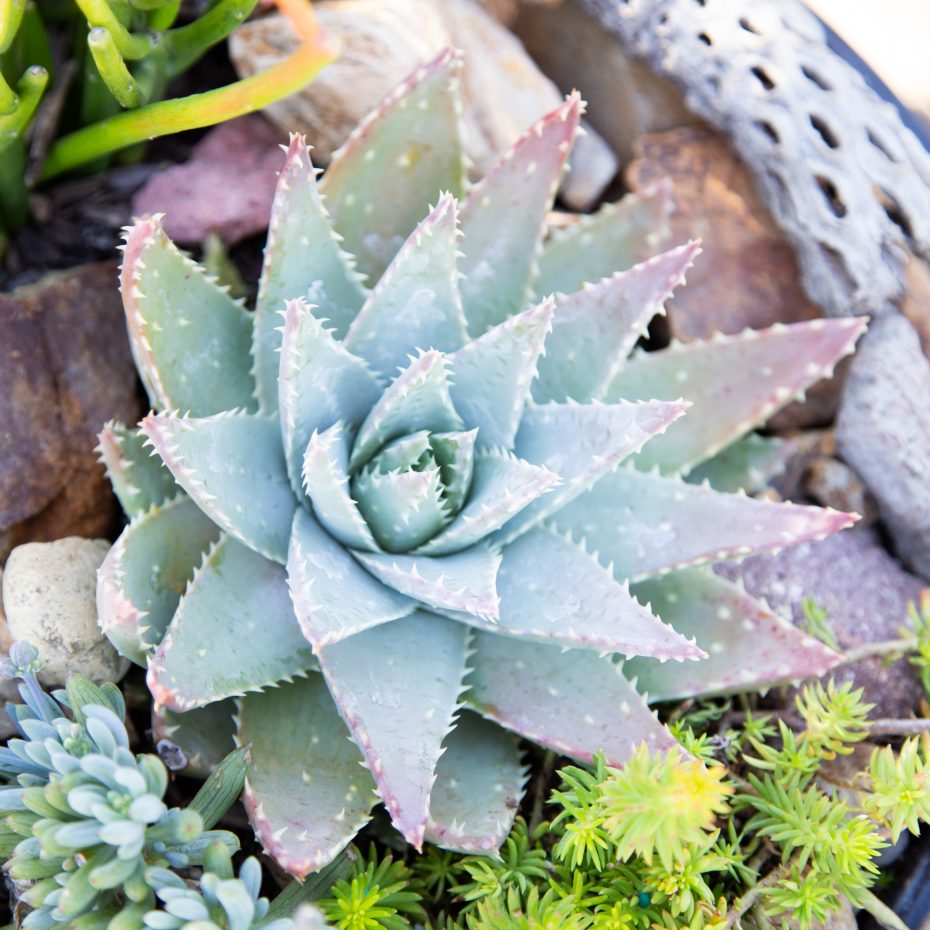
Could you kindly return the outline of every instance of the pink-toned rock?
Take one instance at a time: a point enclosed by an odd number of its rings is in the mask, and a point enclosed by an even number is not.
[[[164,228],[175,241],[184,244],[198,244],[212,232],[229,245],[264,230],[268,225],[274,189],[282,158],[279,143],[286,141],[283,133],[257,114],[251,114],[222,124],[210,131],[194,149],[189,161],[154,175],[135,196],[132,207],[135,214],[165,213]]]
[[[854,530],[841,533],[818,542],[789,548],[778,554],[753,556],[741,562],[717,565],[717,572],[732,580],[741,579],[749,593],[766,599],[771,607],[800,626],[804,625],[802,599],[810,597],[827,612],[827,619],[841,647],[848,650],[869,643],[898,638],[899,628],[906,623],[908,604],[917,600],[924,585],[921,580],[906,572],[888,553],[873,530]],[[877,717],[908,717],[917,704],[922,692],[912,667],[904,658],[889,666],[879,657],[839,667],[832,674],[837,681],[851,680],[864,689],[866,700],[876,705],[873,715]]]

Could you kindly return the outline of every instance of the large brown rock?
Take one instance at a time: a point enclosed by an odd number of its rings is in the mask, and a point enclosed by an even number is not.
[[[760,555],[747,558],[741,563],[721,563],[716,572],[732,580],[742,580],[748,592],[757,597],[764,597],[771,607],[800,626],[804,625],[802,602],[808,596],[827,612],[827,619],[841,647],[847,649],[899,637],[899,628],[906,623],[908,604],[917,600],[924,586],[921,580],[906,572],[890,555],[873,530],[852,530],[815,542],[789,548],[776,555]],[[883,658],[877,657],[840,667],[831,673],[839,681],[851,680],[864,690],[866,700],[876,705],[873,715],[877,717],[909,717],[923,693],[913,669],[905,658],[887,666]]]
[[[793,249],[777,227],[756,188],[748,170],[739,159],[727,139],[710,129],[693,127],[646,135],[636,142],[634,159],[625,175],[634,190],[668,177],[674,185],[675,210],[671,220],[673,245],[695,238],[702,239],[703,252],[687,275],[687,287],[678,291],[669,305],[669,319],[674,337],[687,341],[707,338],[717,331],[734,334],[747,327],[762,328],[778,322],[790,323],[823,315],[804,295]]]
[[[134,421],[142,409],[116,282],[116,261],[108,261],[46,276],[40,282],[0,296],[0,557],[4,558],[13,546],[26,541],[49,540],[69,535],[97,537],[112,533],[118,510],[94,451],[97,432],[108,418]]]

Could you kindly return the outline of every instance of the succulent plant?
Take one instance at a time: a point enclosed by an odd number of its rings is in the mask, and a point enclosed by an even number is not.
[[[397,829],[417,848],[425,839],[459,850],[492,852],[506,836],[525,776],[515,733],[582,760],[599,750],[619,765],[643,742],[656,750],[676,745],[645,700],[764,686],[823,672],[837,660],[832,652],[708,569],[708,564],[823,537],[852,523],[848,514],[724,493],[686,479],[700,465],[707,481],[733,486],[772,456],[769,446],[732,444],[831,370],[864,329],[862,320],[820,320],[627,356],[700,250],[693,242],[663,252],[671,194],[664,184],[547,234],[549,210],[583,110],[577,95],[537,122],[489,174],[466,190],[459,128],[459,59],[448,51],[409,78],[352,134],[319,183],[304,140],[292,138],[280,173],[255,311],[246,310],[168,240],[157,217],[141,218],[128,230],[120,281],[132,348],[154,410],[135,430],[110,423],[101,436],[102,457],[132,520],[101,566],[97,599],[104,629],[123,654],[146,666],[155,701],[181,716],[236,698],[237,739],[252,751],[244,798],[264,848],[296,876],[320,867],[351,839],[380,797]]]
[[[77,675],[69,681],[67,692],[48,696],[37,682],[37,651],[27,644],[15,643],[1,671],[9,677],[22,677],[24,704],[7,707],[23,736],[0,749],[0,773],[8,784],[0,789],[0,844],[5,870],[20,892],[20,899],[32,909],[22,923],[26,929],[79,926],[86,914],[103,926],[119,913],[123,930],[142,929],[144,914],[155,906],[162,876],[174,868],[201,864],[210,848],[213,861],[222,861],[222,850],[238,851],[238,839],[226,831],[206,830],[238,797],[245,772],[242,750],[227,759],[189,809],[168,808],[164,800],[169,775],[156,755],[132,755],[124,722],[125,705],[115,685],[97,686]]]

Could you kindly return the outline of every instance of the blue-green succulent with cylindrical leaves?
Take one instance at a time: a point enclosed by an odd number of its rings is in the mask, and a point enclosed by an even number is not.
[[[102,456],[131,520],[101,568],[97,598],[104,629],[121,652],[147,667],[150,690],[180,727],[219,706],[252,752],[245,801],[264,848],[295,875],[321,867],[365,824],[378,797],[407,840],[489,853],[504,839],[525,777],[515,733],[580,759],[600,750],[616,765],[643,741],[658,750],[675,744],[643,697],[666,698],[766,685],[822,672],[837,660],[829,650],[708,569],[710,563],[822,537],[851,523],[848,514],[748,498],[687,480],[692,471],[725,488],[765,472],[778,453],[747,432],[829,372],[862,332],[861,320],[821,320],[628,356],[700,249],[691,242],[664,252],[671,193],[663,184],[548,233],[548,215],[583,109],[576,94],[533,126],[488,175],[468,188],[460,139],[459,59],[448,51],[400,85],[352,135],[319,182],[303,139],[292,138],[278,182],[256,308],[249,312],[167,239],[157,216],[138,219],[128,232],[120,281],[137,366],[155,409],[136,430],[110,424],[101,435]]]
[[[30,911],[22,922],[27,930],[84,926],[104,927],[119,916],[112,930],[142,928],[144,915],[155,908],[161,875],[170,869],[200,865],[212,845],[214,861],[223,858],[217,849],[238,850],[238,840],[230,832],[204,829],[238,797],[245,771],[244,753],[240,750],[223,765],[207,789],[188,809],[169,808],[164,800],[169,775],[157,755],[133,755],[124,722],[125,706],[118,688],[110,684],[98,686],[77,675],[69,681],[67,691],[48,696],[37,682],[37,651],[27,644],[15,643],[1,670],[7,677],[21,677],[24,705],[8,705],[8,711],[22,734],[0,750],[0,773],[7,784],[0,788],[0,850],[6,871]]]

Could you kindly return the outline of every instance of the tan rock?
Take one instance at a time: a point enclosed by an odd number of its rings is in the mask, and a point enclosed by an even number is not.
[[[625,164],[632,156],[634,140],[643,134],[698,123],[697,118],[687,110],[680,90],[670,82],[657,77],[645,63],[625,52],[613,36],[609,35],[597,21],[578,4],[573,2],[549,3],[536,0],[520,0],[520,12],[512,27],[542,71],[565,93],[577,87],[588,102],[588,120]]]
[[[31,543],[15,547],[7,562],[2,582],[2,603],[13,639],[31,643],[38,651],[43,663],[39,678],[47,686],[65,684],[70,674],[81,674],[97,681],[117,681],[128,671],[128,662],[119,657],[98,627],[96,605],[96,572],[109,548],[107,540],[70,537],[47,543]]]
[[[6,710],[6,702],[19,700],[18,685],[16,681],[0,677],[0,740],[4,740],[15,734],[17,731]],[[8,654],[9,648],[13,641],[2,607],[2,600],[0,600],[0,654],[4,655]],[[2,587],[3,571],[0,567],[0,587]]]
[[[905,296],[901,306],[901,311],[910,321],[918,334],[924,354],[930,357],[930,264],[919,257],[911,255],[907,267],[907,279]]]

